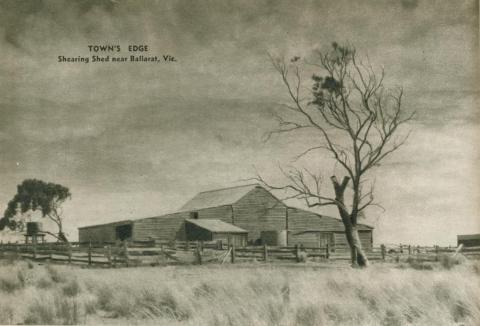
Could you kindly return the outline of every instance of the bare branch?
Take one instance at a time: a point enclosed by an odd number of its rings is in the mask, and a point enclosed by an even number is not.
[[[257,177],[253,179],[257,181],[271,190],[290,191],[294,193],[284,198],[290,199],[295,198],[304,200],[308,207],[324,206],[331,205],[343,205],[343,203],[339,202],[333,198],[320,194],[321,184],[322,177],[316,176],[309,171],[306,171],[308,175],[312,178],[315,186],[314,191],[308,184],[308,182],[303,172],[297,169],[293,169],[288,172],[280,168],[281,171],[289,182],[289,183],[282,185],[274,185],[269,183],[264,179],[260,175],[257,170]]]
[[[312,102],[302,97],[309,93],[304,91],[300,62],[288,63],[283,59],[270,58],[274,67],[279,72],[291,103],[281,105],[290,114],[288,119],[276,117],[280,128],[269,133],[268,138],[274,133],[288,133],[309,128],[318,132],[311,135],[319,141],[295,156],[294,162],[317,150],[324,150],[331,154],[333,158],[346,172],[341,183],[335,177],[331,178],[335,192],[335,199],[322,194],[322,178],[308,170],[291,169],[287,171],[280,169],[286,181],[286,185],[276,186],[270,185],[257,174],[257,180],[271,189],[292,192],[286,198],[303,200],[309,206],[336,205],[346,225],[355,225],[358,214],[370,206],[382,207],[374,201],[374,183],[367,192],[362,193],[365,182],[364,175],[373,168],[380,165],[383,160],[402,146],[408,139],[410,132],[398,138],[400,127],[413,119],[415,113],[405,114],[403,107],[403,89],[389,90],[384,86],[385,72],[383,66],[376,72],[367,55],[366,61],[359,60],[355,49],[352,45],[340,46],[334,42],[332,52],[318,52],[318,60],[314,62],[305,61],[307,65],[321,70],[322,75],[316,73],[312,77],[314,84],[311,90]],[[348,186],[352,191],[347,193],[352,204],[346,205],[344,195]]]

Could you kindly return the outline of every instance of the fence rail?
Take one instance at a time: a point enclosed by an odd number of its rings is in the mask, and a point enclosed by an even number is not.
[[[104,243],[84,243],[79,242],[63,243],[0,243],[0,257],[10,253],[20,257],[38,260],[49,260],[59,262],[105,266],[124,266],[170,264],[182,264],[224,263],[228,261],[232,263],[247,261],[261,261],[268,262],[283,261],[300,262],[310,259],[329,261],[351,260],[350,249],[347,247],[339,247],[331,248],[327,245],[322,247],[284,246],[256,246],[236,247],[230,244],[226,245],[221,242],[205,242],[171,241],[167,242],[151,241],[143,241],[141,242]],[[470,247],[462,248],[431,246],[424,247],[408,245],[381,245],[373,247],[366,251],[368,259],[374,261],[398,261],[409,258],[419,261],[438,261],[442,255],[454,255],[460,252],[469,259],[480,259],[480,247]]]

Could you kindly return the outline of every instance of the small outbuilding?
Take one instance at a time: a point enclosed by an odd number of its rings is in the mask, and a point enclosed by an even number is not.
[[[480,246],[480,234],[472,234],[468,235],[457,235],[457,246],[460,246],[458,245],[463,244],[464,247],[473,247]]]
[[[187,239],[194,241],[218,241],[220,240],[225,243],[232,243],[238,247],[244,247],[247,243],[248,231],[231,224],[222,221],[217,219],[186,219],[185,228],[187,236]]]

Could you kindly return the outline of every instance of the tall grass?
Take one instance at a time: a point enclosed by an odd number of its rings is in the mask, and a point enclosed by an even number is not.
[[[393,266],[375,265],[365,270],[355,270],[344,268],[298,265],[289,267],[278,267],[271,265],[204,266],[108,269],[84,269],[66,266],[35,266],[31,268],[22,263],[0,267],[0,293],[9,295],[0,295],[0,324],[96,324],[181,325],[453,325],[480,325],[480,267],[471,263],[455,264],[441,262],[431,270],[418,270],[406,267],[400,269]]]

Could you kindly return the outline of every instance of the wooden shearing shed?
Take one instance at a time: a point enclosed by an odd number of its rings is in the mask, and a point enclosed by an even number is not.
[[[255,184],[208,191],[199,193],[181,207],[178,212],[154,217],[136,219],[83,227],[79,228],[79,242],[114,242],[120,240],[138,241],[155,240],[163,241],[182,240],[194,241],[201,240],[205,241],[216,240],[232,241],[237,245],[253,244],[286,245],[323,246],[328,243],[330,248],[343,247],[347,245],[341,220],[302,209],[289,207],[260,185]],[[358,228],[361,241],[367,251],[372,247],[373,237],[372,233],[373,227],[359,223]]]

